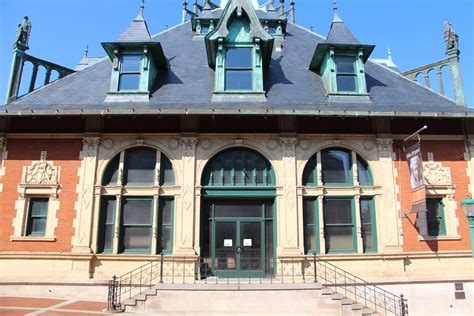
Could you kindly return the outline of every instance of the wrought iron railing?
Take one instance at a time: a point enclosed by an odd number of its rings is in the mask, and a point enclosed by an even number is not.
[[[287,257],[271,258],[264,260],[252,258],[219,258],[177,257],[161,255],[157,260],[150,262],[119,277],[114,276],[109,285],[108,305],[109,311],[124,311],[126,299],[131,299],[145,292],[160,283],[177,284],[251,284],[304,283],[318,283],[339,293],[345,297],[385,315],[392,315],[403,316],[408,315],[407,302],[403,295],[397,296],[346,271],[315,255],[311,257]]]
[[[344,297],[352,299],[366,307],[372,308],[376,312],[382,313],[386,315],[398,315],[403,316],[408,315],[408,306],[407,301],[402,294],[398,296],[364,280],[344,270],[325,260],[313,255],[313,265],[315,268],[315,279],[329,288],[334,288],[334,291],[343,295]]]

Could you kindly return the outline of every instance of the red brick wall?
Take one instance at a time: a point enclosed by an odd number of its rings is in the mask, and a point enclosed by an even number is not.
[[[73,222],[75,215],[74,204],[77,199],[76,186],[79,180],[77,173],[80,166],[79,154],[82,149],[82,139],[44,139],[40,140],[34,139],[8,139],[7,149],[9,157],[4,162],[5,174],[0,180],[3,184],[3,190],[0,194],[0,251],[64,252],[71,252],[71,240],[74,233]],[[47,151],[47,160],[52,161],[55,166],[61,166],[60,179],[61,189],[59,195],[60,207],[57,212],[58,224],[54,231],[57,240],[53,242],[41,242],[9,241],[13,233],[13,220],[16,216],[15,202],[19,197],[17,189],[21,179],[23,166],[31,166],[33,160],[39,160],[41,151]]]
[[[435,162],[441,162],[443,167],[449,167],[451,171],[451,175],[452,181],[455,186],[455,199],[457,203],[456,216],[459,220],[458,234],[461,235],[461,240],[429,241],[418,241],[419,232],[416,226],[417,214],[411,214],[406,218],[402,219],[404,247],[404,251],[427,251],[450,250],[471,250],[470,238],[468,222],[462,210],[461,202],[468,194],[469,177],[467,175],[467,163],[464,159],[465,146],[463,141],[422,141],[421,146],[423,161],[429,161],[427,156],[429,152],[433,153]],[[400,149],[401,163],[398,162],[399,149],[394,146],[394,150],[397,154],[397,160],[395,164],[399,177],[396,179],[397,185],[401,185],[401,206],[402,210],[408,210],[412,208],[411,191],[409,173],[408,167],[403,150]],[[397,200],[400,201],[400,193]],[[445,216],[447,211],[445,208]]]

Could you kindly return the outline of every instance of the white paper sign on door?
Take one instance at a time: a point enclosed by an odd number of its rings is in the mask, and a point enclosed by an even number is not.
[[[243,242],[243,246],[246,246],[251,247],[252,245],[252,239],[244,239]]]
[[[231,239],[224,239],[224,247],[232,247],[233,245],[233,240]]]

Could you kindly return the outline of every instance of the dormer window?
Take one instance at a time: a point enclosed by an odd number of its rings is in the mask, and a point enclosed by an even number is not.
[[[102,45],[112,62],[111,82],[109,91],[104,102],[145,102],[149,101],[152,87],[157,77],[163,69],[167,68],[168,64],[162,48],[159,42],[152,41],[146,22],[143,16],[144,6],[142,2],[138,16],[134,19],[129,27],[116,42],[104,42]]]
[[[250,47],[239,48],[235,47],[231,47],[226,49],[225,68],[225,91],[253,91],[253,49]]]
[[[140,86],[142,57],[143,56],[135,54],[133,55],[126,55],[122,56],[121,62],[119,84],[119,91],[136,91],[140,90]]]
[[[252,4],[247,1],[238,2],[232,1],[227,4],[215,29],[211,30],[205,37],[206,48],[209,66],[215,69],[215,85],[213,101],[241,101],[246,98],[259,101],[265,101],[265,95],[263,77],[263,69],[269,66],[273,47],[274,39],[263,27]]]
[[[335,59],[336,69],[336,76],[337,92],[357,92],[357,75],[355,70],[356,68],[356,60],[354,56],[346,56],[336,55]]]

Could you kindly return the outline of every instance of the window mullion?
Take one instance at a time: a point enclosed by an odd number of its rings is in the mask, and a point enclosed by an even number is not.
[[[112,253],[116,255],[119,251],[120,247],[121,223],[122,203],[122,199],[121,195],[116,195],[116,202],[115,217],[114,232],[113,245],[113,249]]]
[[[158,243],[159,237],[158,239],[159,234],[158,229],[160,223],[158,223],[159,203],[159,193],[153,196],[153,203],[152,208],[153,206],[152,217],[152,227],[151,250],[151,254],[157,254]]]

